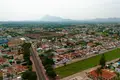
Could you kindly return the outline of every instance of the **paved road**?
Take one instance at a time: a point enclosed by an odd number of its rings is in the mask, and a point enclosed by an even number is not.
[[[32,45],[30,49],[32,58],[33,60],[34,65],[36,70],[36,75],[37,73],[38,80],[48,80],[47,75],[46,77],[45,71],[42,65],[42,63],[33,45]]]

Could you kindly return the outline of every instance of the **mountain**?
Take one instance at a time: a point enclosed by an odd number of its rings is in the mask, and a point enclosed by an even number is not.
[[[109,23],[113,22],[116,23],[120,23],[120,18],[100,18],[85,20],[77,20],[67,19],[55,16],[46,15],[41,18],[42,19],[31,20],[27,21],[29,20],[17,21],[0,21],[0,24],[7,23],[12,23],[17,22],[15,23],[19,22],[24,23],[30,23],[28,22],[33,23],[42,23],[51,22],[64,23],[79,23],[77,24],[82,23]]]
[[[82,22],[80,23],[87,22],[98,22],[96,23],[103,22],[120,22],[120,18],[99,18],[88,20],[77,20],[67,19],[59,17],[47,15],[43,17],[42,16],[41,21],[50,22]]]
[[[66,19],[59,17],[47,15],[46,15],[40,19],[42,20],[40,21],[51,22],[61,22],[70,21],[74,21],[70,19]]]
[[[95,19],[89,21],[98,22],[120,22],[120,18],[97,18]]]

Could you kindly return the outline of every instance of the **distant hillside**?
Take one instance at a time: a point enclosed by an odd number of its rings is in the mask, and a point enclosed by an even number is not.
[[[47,15],[43,17],[42,16],[41,21],[52,22],[61,22],[68,21],[72,21],[74,20],[66,19],[59,17]]]
[[[47,16],[43,16],[41,19],[37,20],[39,19],[35,20],[33,20],[25,21],[27,20],[23,21],[0,21],[0,24],[19,24],[17,23],[22,24],[36,24],[49,23],[54,23],[67,24],[76,24],[89,23],[120,23],[120,18],[99,18],[87,20],[77,20],[67,19],[55,16],[45,15]]]
[[[41,21],[50,22],[86,22],[84,23],[89,22],[120,22],[120,18],[99,18],[88,20],[77,20],[67,19],[59,17],[47,15],[43,17],[42,16]]]
[[[120,18],[97,18],[95,19],[89,21],[98,22],[120,22]]]

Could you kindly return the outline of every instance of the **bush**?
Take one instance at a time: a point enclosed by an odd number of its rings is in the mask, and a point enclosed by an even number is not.
[[[29,71],[25,71],[27,72],[23,72],[22,77],[24,80],[37,80],[37,76],[35,72]]]

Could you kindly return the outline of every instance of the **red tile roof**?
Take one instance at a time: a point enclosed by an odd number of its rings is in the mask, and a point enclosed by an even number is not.
[[[15,52],[7,52],[7,54],[15,54]]]
[[[115,72],[112,72],[105,69],[102,69],[102,75],[101,73],[102,78],[106,79],[110,79],[116,77],[116,76]],[[93,76],[94,78],[98,77],[98,75],[96,71],[97,70],[92,70],[94,71],[89,72],[89,75]],[[100,77],[100,74],[99,75]]]
[[[94,44],[90,42],[86,45],[91,46],[95,45]]]
[[[5,62],[6,60],[7,59],[1,58],[0,59],[0,64]]]
[[[26,66],[18,65],[15,66],[17,72],[21,72],[26,70],[28,68]]]
[[[13,71],[14,71],[12,67],[7,67],[7,72],[9,73],[13,73]]]

